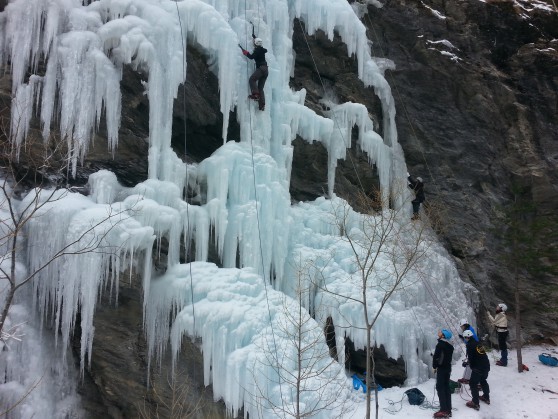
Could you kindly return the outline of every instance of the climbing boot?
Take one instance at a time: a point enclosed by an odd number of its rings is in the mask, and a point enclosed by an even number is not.
[[[466,404],[467,407],[477,410],[477,411],[480,410],[480,406],[477,404],[476,404],[472,401],[468,401]]]
[[[479,395],[479,400],[482,401],[487,404],[490,405],[490,399],[487,397],[483,395],[481,395],[480,397]]]
[[[497,362],[496,360],[496,365],[499,366],[501,366],[506,367],[507,365],[507,363],[505,363],[500,360],[498,360]]]
[[[251,92],[253,93],[249,95],[248,98],[255,100],[258,100],[260,95],[259,96],[259,92]]]
[[[433,415],[434,418],[446,418],[451,417],[451,412],[441,411],[437,411],[439,412],[435,412]]]

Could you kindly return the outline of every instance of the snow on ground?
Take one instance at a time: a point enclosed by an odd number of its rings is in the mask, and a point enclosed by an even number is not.
[[[476,411],[465,406],[465,403],[471,399],[469,385],[457,390],[452,397],[452,418],[467,419],[510,419],[514,418],[537,419],[558,419],[558,367],[550,367],[543,364],[537,359],[540,353],[549,353],[558,358],[558,348],[547,346],[530,346],[523,349],[523,363],[529,368],[528,372],[518,374],[515,348],[510,351],[508,367],[497,367],[494,362],[499,358],[499,351],[494,351],[489,354],[491,361],[491,370],[488,378],[491,394],[491,404],[487,405],[481,402],[480,410]],[[435,379],[431,379],[417,386],[427,398],[421,407],[410,405],[404,392],[409,388],[392,387],[379,392],[379,418],[416,419],[431,418],[438,409],[438,400],[435,388]],[[365,394],[355,392],[355,398],[360,401],[357,410],[350,413],[346,418],[365,418]],[[463,369],[460,361],[453,366],[451,378],[455,381],[462,377]],[[424,408],[429,404],[435,404],[436,408]],[[374,400],[372,408],[374,418]]]

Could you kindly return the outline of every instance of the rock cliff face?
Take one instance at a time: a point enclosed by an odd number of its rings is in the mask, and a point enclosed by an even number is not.
[[[396,98],[398,131],[410,171],[427,179],[429,200],[445,206],[441,235],[461,269],[462,278],[474,284],[480,290],[480,324],[486,321],[483,308],[491,308],[502,299],[509,305],[514,318],[516,277],[519,281],[519,297],[524,338],[532,340],[558,335],[557,263],[553,255],[557,255],[556,236],[558,229],[558,59],[558,15],[551,2],[477,1],[446,2],[442,1],[419,2],[390,0],[380,9],[369,7],[370,38],[376,41],[376,53],[395,61],[397,69],[388,75]],[[523,231],[522,238],[536,254],[529,254],[518,267],[512,262],[523,257],[528,250],[513,251],[511,241],[501,235],[508,228],[510,209],[519,210],[521,224],[514,229]]]
[[[558,15],[550,2],[482,1],[385,1],[383,8],[368,6],[363,21],[367,27],[374,57],[391,59],[397,68],[385,71],[396,101],[398,133],[410,172],[426,179],[428,203],[439,212],[440,236],[455,259],[463,279],[482,290],[475,300],[479,310],[478,322],[486,333],[490,331],[484,311],[502,300],[508,304],[512,321],[516,310],[515,289],[519,289],[523,339],[531,340],[552,338],[558,334],[557,280],[556,248],[558,192]],[[382,122],[374,96],[356,78],[355,62],[347,57],[343,45],[337,40],[330,42],[322,35],[304,37],[299,25],[295,24],[295,48],[297,56],[293,87],[308,89],[307,98],[318,112],[324,93],[319,74],[329,94],[333,93],[342,101],[351,100],[367,104],[376,121]],[[346,197],[357,187],[341,164],[336,193]],[[527,249],[514,249],[511,238],[513,231]],[[514,227],[512,212],[518,213],[519,225]]]
[[[518,283],[524,339],[530,340],[547,339],[558,335],[558,275],[556,266],[558,222],[558,14],[550,3],[501,1],[387,0],[381,9],[369,5],[362,21],[368,26],[374,56],[394,61],[395,69],[385,71],[396,100],[398,134],[411,173],[426,179],[427,201],[431,208],[443,208],[439,235],[454,258],[463,278],[481,290],[474,300],[477,305],[482,332],[490,331],[483,312],[502,300],[508,304],[513,323],[516,306],[514,294]],[[146,397],[145,409],[160,408],[162,417],[168,414],[163,405],[172,398],[172,389],[166,385],[166,368],[155,375],[152,389],[146,390],[145,344],[141,327],[141,298],[137,285],[121,290],[118,308],[101,307],[96,318],[93,357],[84,392],[98,395],[87,402],[92,416],[138,417],[143,407],[136,402]],[[371,89],[364,89],[356,74],[356,61],[346,55],[346,49],[338,38],[331,42],[321,33],[304,37],[299,21],[294,23],[296,64],[292,87],[307,89],[307,105],[319,113],[325,111],[320,101],[326,95],[366,104],[373,119],[381,126],[382,117],[379,104]],[[126,70],[123,81],[123,114],[118,153],[113,157],[106,150],[102,132],[75,179],[66,179],[63,170],[56,174],[39,171],[47,180],[83,186],[89,174],[103,167],[115,172],[123,185],[133,185],[147,177],[148,108],[141,84],[142,75]],[[173,145],[177,154],[196,162],[206,157],[222,144],[217,80],[208,70],[204,57],[191,48],[188,57],[188,81],[174,104]],[[319,145],[310,145],[297,138],[295,142],[291,190],[293,202],[313,199],[326,193],[326,151]],[[335,193],[349,199],[360,189],[352,164],[356,165],[363,187],[370,191],[376,182],[374,170],[358,150],[352,150],[348,161],[339,163]],[[224,417],[223,405],[211,403],[211,395],[200,391],[201,371],[195,345],[188,347],[184,362],[192,395],[188,409],[203,399],[204,410],[198,411],[198,417]],[[513,252],[513,241],[503,235],[510,224],[508,217],[512,208],[520,209],[521,226],[511,228],[523,231],[522,241],[530,248]],[[4,120],[9,115],[10,85],[9,72],[0,79],[0,117]],[[20,174],[33,167],[33,155],[41,155],[41,145],[29,148],[16,167]],[[238,126],[233,122],[229,129],[229,140],[238,139]],[[37,124],[31,132],[31,141],[40,137]],[[189,111],[184,122],[183,102]]]

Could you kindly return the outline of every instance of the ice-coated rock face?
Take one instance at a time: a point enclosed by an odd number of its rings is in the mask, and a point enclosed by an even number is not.
[[[463,43],[458,42],[448,34],[441,36],[443,28],[436,24],[440,16],[430,11],[401,8],[397,2],[381,9],[372,8],[371,18],[376,22],[375,13],[380,15],[387,45],[400,45],[386,49],[385,56],[395,62],[397,69],[393,72],[401,97],[397,115],[400,140],[413,173],[431,172],[432,179],[427,176],[429,200],[441,202],[452,209],[447,216],[449,227],[441,232],[450,244],[450,251],[464,264],[469,278],[476,283],[493,287],[496,296],[512,301],[503,288],[499,288],[488,280],[502,276],[501,262],[487,255],[489,249],[496,248],[494,236],[483,236],[493,223],[489,202],[505,202],[509,173],[524,166],[502,162],[507,154],[493,151],[502,148],[504,140],[492,123],[497,117],[488,118],[488,108],[507,109],[519,96],[499,79],[495,79],[482,70],[472,73],[454,62],[456,71],[465,71],[462,79],[446,72],[448,56],[430,48],[439,48],[441,44],[422,43],[406,22],[405,15],[415,12],[432,38],[427,40],[451,39],[451,44],[463,49],[469,34],[463,35]],[[184,138],[179,132],[186,130],[188,159],[201,161],[222,144],[223,126],[228,126],[227,138],[237,140],[247,133],[247,128],[236,124],[246,110],[237,109],[230,115],[232,123],[226,124],[223,119],[219,78],[206,71],[205,56],[199,56],[199,50],[189,48],[191,54],[198,57],[188,59],[186,71],[199,77],[199,86],[189,85],[185,99],[188,107],[194,102],[197,106],[194,114],[188,113],[185,127],[182,121],[182,89],[178,88],[178,98],[174,101],[172,127],[166,126],[167,134],[173,131],[170,143],[177,155],[183,156]],[[160,171],[160,165],[148,167],[145,151],[149,146],[149,132],[147,126],[149,103],[144,95],[141,82],[125,75],[121,86],[132,85],[132,89],[122,88],[123,104],[119,146],[115,162],[105,158],[97,160],[90,154],[85,157],[86,165],[77,167],[77,174],[92,172],[99,168],[110,168],[126,186],[133,186],[146,179],[149,170],[158,177],[172,178],[176,170]],[[338,38],[331,42],[318,32],[310,41],[310,47],[321,74],[332,78],[334,91],[343,102],[348,100],[366,104],[376,126],[383,126],[384,115],[380,99],[358,81],[359,68],[356,61],[347,57],[345,47]],[[328,144],[300,144],[297,138],[293,152],[293,169],[290,175],[290,193],[293,201],[314,199],[328,190],[327,179],[333,163],[328,158]],[[311,75],[314,70],[305,41],[301,37],[300,27],[294,23],[294,47],[296,54],[292,86],[306,89],[306,106],[322,116],[327,116],[320,101],[324,93]],[[329,185],[338,195],[349,199],[359,188],[351,161],[339,161]],[[504,62],[517,72],[526,58],[537,71],[552,62],[553,52],[540,52],[549,46],[541,44],[541,48],[524,47],[521,52]],[[349,154],[357,163],[367,189],[377,180],[366,155],[349,150]],[[479,5],[467,12],[483,16],[481,7],[487,7],[490,12],[479,24],[481,33],[490,26],[492,17],[502,17],[493,6]],[[532,191],[535,198],[553,196],[552,182],[547,187],[548,173],[542,170],[542,182]],[[545,106],[536,106],[541,113],[536,122],[521,118],[522,126],[535,127],[546,138],[544,123]],[[449,5],[447,10],[437,10],[457,23],[464,13],[452,10]],[[456,85],[468,93],[464,97],[457,94],[440,94],[440,80],[449,86],[442,92],[453,92]],[[309,126],[299,125],[301,135],[311,136]],[[477,107],[466,105],[474,98],[485,112],[476,111]],[[158,149],[152,149],[151,156],[163,161]],[[486,98],[487,82],[496,93]],[[534,87],[526,76],[519,85]],[[528,148],[531,141],[524,138],[517,143]],[[482,48],[477,41],[473,50],[483,56]],[[100,368],[91,373],[99,378],[105,373]],[[127,156],[134,156],[134,165],[129,159],[118,157],[122,152]],[[557,200],[540,200],[544,208]],[[530,96],[531,89],[525,89],[520,100]],[[544,142],[545,146],[552,156],[552,142]],[[473,121],[477,128],[474,137],[469,128]],[[492,302],[492,295],[483,295],[483,302]],[[529,155],[531,162],[539,161],[537,155]],[[295,163],[321,161],[321,165]],[[241,82],[246,77],[241,73],[236,75]],[[256,139],[262,141],[266,133],[261,133]],[[402,27],[392,32],[395,22]],[[114,339],[118,336],[107,334],[106,339]],[[118,398],[112,400],[119,410]],[[100,149],[97,141],[92,151]],[[481,224],[467,221],[481,219]],[[131,142],[123,143],[122,138],[129,138]],[[124,74],[129,75],[129,67],[125,67]],[[414,126],[412,131],[406,113]],[[279,152],[270,145],[270,152]],[[217,260],[217,255],[210,256],[210,260]],[[516,127],[514,116],[510,125]],[[144,141],[137,142],[135,137],[141,137]],[[498,54],[504,54],[508,49],[504,48]],[[455,112],[445,112],[454,106]],[[432,74],[437,75],[431,85]],[[372,40],[383,45],[383,40]],[[96,332],[95,339],[103,338]],[[461,163],[470,158],[471,163]]]

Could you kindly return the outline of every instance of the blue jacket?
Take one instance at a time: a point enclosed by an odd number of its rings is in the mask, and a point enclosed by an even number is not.
[[[478,342],[479,342],[479,339],[475,332],[474,328],[473,327],[469,325],[468,329],[465,330],[470,330],[472,332],[473,336],[472,336],[475,341]],[[457,335],[460,337],[463,342],[465,342],[463,338],[462,334]]]

